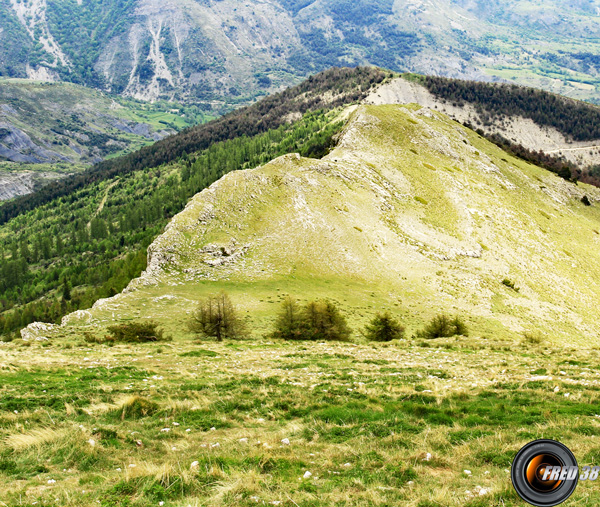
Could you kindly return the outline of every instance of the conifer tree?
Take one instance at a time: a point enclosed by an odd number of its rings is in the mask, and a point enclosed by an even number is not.
[[[366,327],[366,331],[365,335],[369,340],[374,341],[386,342],[396,339],[400,339],[404,336],[405,328],[388,311],[384,313],[378,313]]]
[[[244,323],[240,318],[228,295],[224,291],[210,295],[199,303],[188,326],[191,331],[207,337],[213,337],[218,341],[222,341],[226,338],[240,338],[245,331],[245,327]]]

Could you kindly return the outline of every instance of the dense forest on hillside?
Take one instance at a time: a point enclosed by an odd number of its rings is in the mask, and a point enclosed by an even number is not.
[[[63,80],[98,88],[103,89],[107,87],[104,76],[95,69],[95,64],[100,56],[102,46],[105,41],[125,32],[132,22],[129,13],[135,9],[135,0],[108,1],[79,3],[74,0],[60,2],[49,2],[47,12],[48,27],[53,36],[71,62],[74,62],[69,69],[59,65],[59,74]],[[113,93],[121,93],[125,84],[119,83],[114,86]],[[43,53],[37,57],[40,63],[48,55]]]
[[[69,196],[89,185],[139,170],[153,168],[170,162],[184,155],[207,149],[211,144],[243,136],[254,136],[288,123],[296,115],[325,108],[331,109],[363,99],[374,85],[380,83],[391,74],[379,69],[369,67],[352,69],[344,68],[332,69],[314,76],[297,86],[268,97],[253,105],[238,110],[203,125],[190,128],[131,154],[102,162],[88,171],[68,179],[52,183],[34,194],[18,198],[0,206],[0,224],[63,196]]]
[[[600,139],[600,107],[536,89],[506,84],[495,84],[465,81],[439,77],[409,75],[408,77],[421,83],[433,94],[439,98],[457,105],[472,104],[485,124],[490,125],[500,117],[516,115],[531,119],[540,126],[552,127],[560,132],[568,139],[574,141],[591,141]]]
[[[306,113],[302,119],[290,125],[284,125],[253,137],[242,136],[212,144],[206,149],[191,155],[185,154],[176,161],[149,169],[137,170],[92,183],[13,219],[0,230],[0,331],[5,337],[34,321],[57,322],[66,313],[91,306],[97,299],[111,296],[121,291],[131,279],[139,275],[146,265],[146,248],[162,230],[172,216],[182,210],[189,199],[230,171],[255,167],[285,153],[298,152],[305,156],[321,157],[332,144],[332,137],[341,129],[342,123],[331,122],[335,112],[316,111]]]
[[[397,70],[405,68],[407,60],[416,55],[423,46],[420,35],[412,31],[404,30],[403,24],[390,24],[388,20],[394,15],[394,0],[337,0],[333,2],[324,2],[319,7],[323,9],[326,16],[331,19],[336,31],[317,25],[303,24],[299,30],[302,47],[295,50],[288,59],[290,66],[300,73],[305,74],[321,68],[339,65],[340,60],[353,64],[365,60],[376,66]],[[296,13],[311,3],[300,0],[281,0],[282,5]]]

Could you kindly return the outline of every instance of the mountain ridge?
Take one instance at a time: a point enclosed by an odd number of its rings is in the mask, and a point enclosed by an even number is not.
[[[532,103],[529,111],[513,104],[524,100],[518,95],[537,93],[532,89],[494,84],[482,85],[472,82],[446,80],[421,76],[405,75],[381,86],[366,98],[364,102],[374,104],[415,103],[441,111],[458,121],[492,138],[499,136],[532,152],[540,152],[563,160],[580,169],[577,178],[592,183],[598,183],[592,178],[586,177],[581,169],[592,168],[598,163],[600,152],[600,132],[593,130],[600,119],[600,109],[557,95],[544,94],[538,102],[534,103],[533,97],[528,98]],[[535,118],[540,115],[534,106],[545,103],[563,101],[569,105],[570,113],[569,123],[575,124],[581,121],[582,115],[576,112],[580,106],[595,119],[586,124],[588,128],[580,134],[588,138],[586,140],[575,140],[569,128],[559,128],[559,122],[541,122]],[[506,95],[490,107],[482,98],[485,94],[478,91],[486,89],[491,92],[496,90],[499,96]],[[462,86],[466,89],[470,88],[470,100],[447,92],[453,85]],[[435,83],[440,81],[446,89],[436,92]],[[557,111],[556,115],[563,115]]]
[[[253,105],[238,109],[207,124],[190,128],[181,133],[121,158],[103,162],[86,173],[64,183],[56,183],[35,194],[0,207],[0,221],[5,222],[22,208],[27,209],[74,190],[87,182],[126,171],[153,167],[206,147],[208,142],[216,142],[241,133],[252,134],[293,120],[293,114],[302,113],[309,109],[330,108],[343,103],[367,99],[374,103],[381,103],[381,93],[385,94],[384,100],[392,102],[415,102],[441,110],[492,137],[499,134],[501,141],[508,138],[517,155],[522,156],[521,145],[533,152],[528,160],[538,163],[550,157],[552,170],[558,173],[564,162],[573,164],[567,171],[568,175],[591,183],[600,184],[600,175],[596,169],[600,139],[590,143],[592,147],[580,143],[581,152],[573,150],[568,129],[561,132],[531,122],[531,118],[520,119],[510,108],[514,90],[522,89],[487,84],[482,87],[493,87],[502,92],[499,98],[508,108],[490,109],[484,104],[464,102],[461,106],[445,97],[435,97],[421,81],[428,78],[406,74],[401,76],[384,70],[370,67],[353,69],[331,69],[311,77],[302,84],[265,98]],[[550,99],[567,103],[566,113],[579,120],[580,124],[590,126],[590,130],[598,129],[591,124],[600,114],[600,109],[590,104],[557,96],[538,90],[522,88],[532,93],[530,100],[539,105]],[[469,85],[462,81],[439,78],[444,83]],[[388,82],[395,77],[394,84]],[[481,100],[474,93],[475,100]]]
[[[119,296],[97,302],[92,310],[64,318],[65,327],[52,331],[61,334],[83,325],[92,330],[123,318],[156,318],[169,329],[181,326],[197,298],[219,286],[231,291],[241,309],[251,316],[254,328],[266,333],[272,319],[272,303],[287,292],[303,299],[313,294],[337,300],[355,325],[364,324],[370,312],[391,307],[415,330],[427,315],[439,311],[464,314],[475,332],[515,339],[523,332],[543,332],[555,343],[579,343],[598,332],[600,323],[587,309],[600,287],[600,274],[593,265],[600,218],[597,206],[585,206],[580,200],[585,196],[594,204],[600,201],[600,190],[584,185],[577,186],[536,167],[515,159],[443,114],[415,105],[357,106],[335,149],[321,161],[287,154],[255,169],[232,172],[193,198],[149,248],[148,269]],[[517,284],[514,290],[502,282],[507,278]]]
[[[443,110],[449,103],[444,97],[432,97],[432,93],[412,76],[402,76],[372,68],[336,69],[314,76],[301,85],[201,126],[195,127],[128,156],[106,162],[76,177],[46,187],[30,196],[16,199],[0,206],[2,221],[0,228],[0,269],[4,275],[0,287],[5,303],[0,319],[0,329],[4,328],[5,336],[33,321],[59,322],[62,316],[74,310],[89,308],[96,300],[118,293],[146,267],[146,249],[174,215],[180,212],[194,195],[229,172],[259,166],[280,155],[299,152],[304,156],[321,158],[335,146],[335,137],[345,123],[335,119],[343,108],[357,104],[402,80],[404,86],[419,86],[420,94],[429,97],[431,109]],[[496,125],[507,125],[514,114],[512,103],[515,97],[510,88],[494,86],[493,92],[502,99],[489,111],[480,98],[490,94],[485,86],[483,96],[475,96],[473,105],[465,108],[476,113]],[[585,123],[597,113],[597,107],[579,102],[561,101],[567,113]],[[546,100],[547,92],[529,90],[530,109]],[[448,79],[444,85],[451,89],[465,85]],[[546,157],[536,154],[535,162],[543,162]],[[72,295],[71,301],[61,297],[65,293]],[[17,284],[24,290],[15,292]],[[503,151],[502,159],[510,160]],[[562,133],[568,136],[569,127]]]

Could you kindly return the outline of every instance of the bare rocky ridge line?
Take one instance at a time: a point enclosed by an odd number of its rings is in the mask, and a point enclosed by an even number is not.
[[[408,104],[413,103],[442,112],[460,123],[469,123],[476,128],[480,128],[487,134],[500,134],[505,138],[523,146],[529,150],[561,155],[567,160],[581,167],[586,167],[600,162],[600,142],[575,142],[567,140],[562,133],[553,128],[539,126],[532,119],[515,116],[511,116],[490,126],[484,124],[474,106],[467,104],[457,106],[439,99],[423,86],[400,77],[382,85],[371,93],[364,102],[377,105],[388,104]]]

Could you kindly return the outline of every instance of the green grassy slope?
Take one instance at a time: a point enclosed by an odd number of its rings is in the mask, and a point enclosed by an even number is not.
[[[307,156],[320,157],[331,146],[331,138],[342,127],[335,119],[337,108],[364,98],[372,88],[390,75],[374,68],[334,69],[313,77],[301,85],[267,98],[250,107],[237,110],[221,118],[186,130],[129,155],[105,161],[79,174],[48,185],[32,194],[13,199],[0,205],[0,339],[10,338],[11,334],[33,321],[58,322],[65,313],[91,306],[97,299],[119,293],[145,266],[146,248],[174,215],[183,209],[188,199],[230,171],[255,167],[283,154],[298,151]]]
[[[102,326],[115,320],[143,317],[157,317],[169,330],[180,333],[198,297],[225,287],[248,314],[258,334],[268,330],[280,298],[287,292],[301,298],[332,297],[346,309],[354,326],[363,324],[377,310],[389,307],[403,317],[413,332],[432,314],[443,311],[464,314],[476,334],[516,340],[521,332],[540,331],[557,343],[585,343],[597,334],[599,324],[591,303],[598,297],[600,274],[597,269],[600,215],[597,203],[600,191],[592,186],[571,184],[544,170],[511,157],[481,137],[444,116],[416,106],[359,106],[343,133],[337,149],[320,161],[289,155],[254,170],[234,172],[196,196],[149,248],[150,261],[146,273],[121,296],[97,303],[91,312],[70,321]],[[580,201],[585,194],[595,204],[587,207]],[[514,282],[519,290],[505,286],[504,279]]]
[[[331,136],[342,127],[333,121],[332,113],[308,113],[298,121],[250,138],[241,137],[213,145],[208,149],[153,169],[143,169],[97,180],[92,179],[82,188],[19,215],[0,228],[0,300],[1,306],[0,329],[6,337],[32,321],[56,322],[68,312],[90,306],[99,298],[110,296],[122,290],[146,266],[146,248],[174,215],[183,209],[188,199],[230,171],[257,166],[279,155],[300,149],[304,154],[314,154],[327,149]]]

